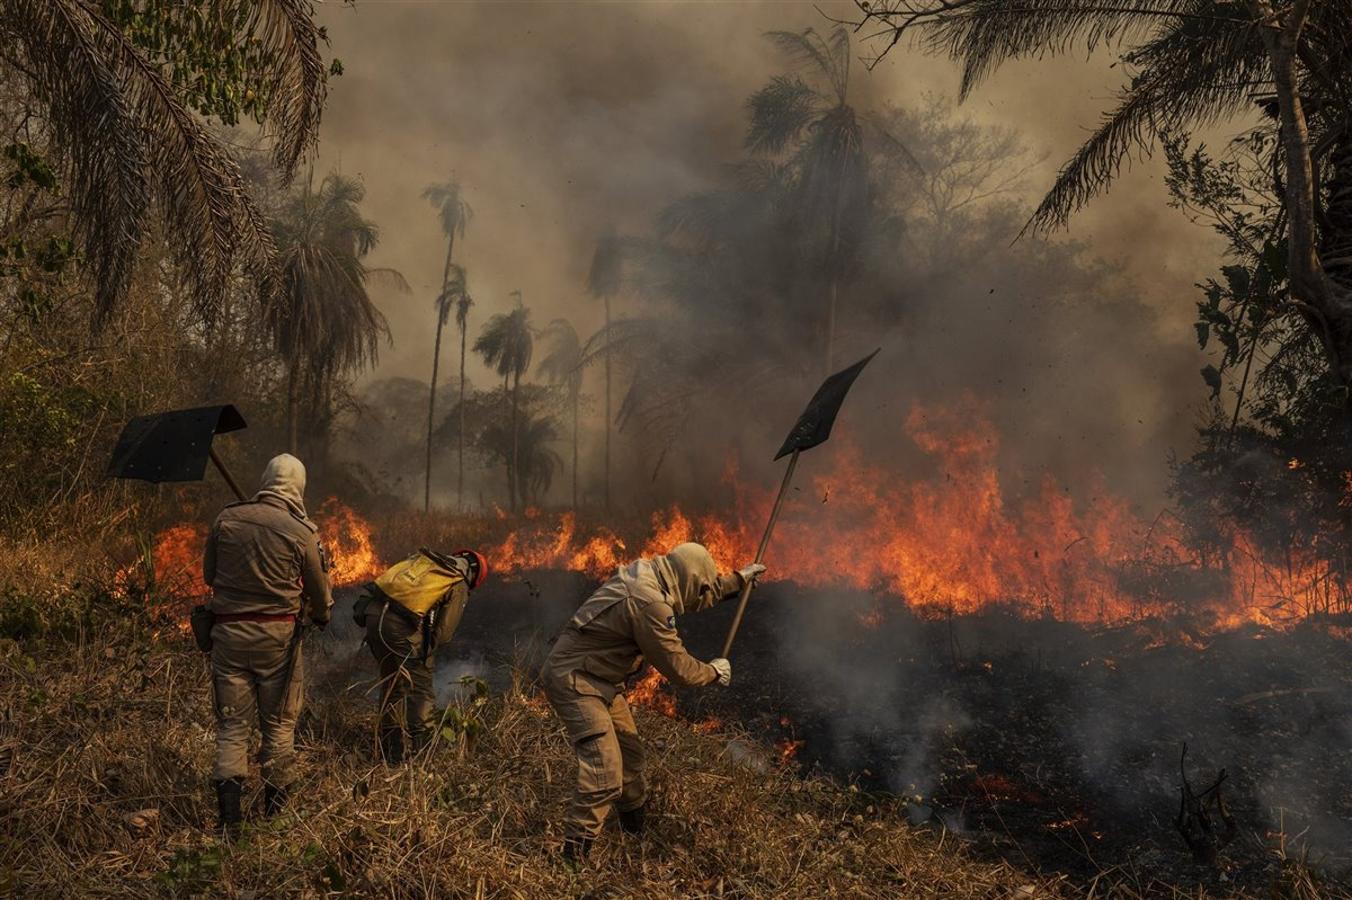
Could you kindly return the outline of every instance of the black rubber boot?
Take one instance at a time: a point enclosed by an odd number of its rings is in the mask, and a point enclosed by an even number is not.
[[[241,800],[242,788],[242,778],[232,778],[215,782],[218,805],[218,828],[228,839],[238,835],[242,822]]]
[[[562,846],[562,858],[564,863],[575,870],[581,867],[586,861],[590,853],[593,841],[589,838],[566,837]]]
[[[404,741],[402,731],[394,729],[381,731],[380,738],[380,750],[384,763],[388,766],[398,766],[404,761]]]
[[[619,812],[618,819],[621,830],[626,834],[638,836],[643,834],[645,829],[645,806],[641,806],[632,810]]]
[[[281,813],[285,808],[289,800],[289,791],[287,787],[277,786],[265,782],[264,791],[264,812],[266,817],[270,819]]]

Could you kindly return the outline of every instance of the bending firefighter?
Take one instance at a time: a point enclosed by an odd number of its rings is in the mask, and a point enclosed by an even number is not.
[[[450,641],[463,615],[470,593],[487,577],[487,561],[475,551],[467,550],[445,555],[423,548],[387,570],[374,582],[367,586],[354,611],[355,621],[367,629],[366,640],[380,668],[380,749],[386,764],[396,764],[424,749],[431,741],[436,728],[433,682],[434,654],[437,647]]]
[[[620,827],[631,835],[643,832],[646,792],[644,751],[623,692],[622,681],[639,670],[645,659],[670,681],[681,686],[728,685],[731,679],[731,664],[723,658],[704,663],[687,654],[675,626],[675,616],[704,609],[739,592],[744,583],[765,570],[757,563],[720,578],[715,562],[703,545],[685,542],[664,556],[637,560],[621,570],[581,605],[557,640],[542,670],[546,696],[567,730],[579,760],[576,787],[565,818],[564,856],[576,862],[585,857],[602,828],[612,803],[618,806]]]
[[[204,578],[213,591],[207,612],[217,730],[214,774],[221,826],[231,832],[241,824],[241,788],[248,771],[248,748],[255,717],[261,729],[260,761],[265,788],[265,812],[271,817],[284,807],[293,778],[294,734],[303,699],[302,610],[321,628],[328,623],[332,602],[326,564],[314,524],[307,516],[303,498],[307,474],[301,461],[285,453],[269,461],[259,491],[251,500],[229,505],[217,517],[207,539],[203,564]]]

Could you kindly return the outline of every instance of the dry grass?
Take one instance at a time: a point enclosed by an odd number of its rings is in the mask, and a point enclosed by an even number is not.
[[[206,664],[171,627],[156,637],[146,628],[122,623],[86,632],[74,642],[0,640],[0,689],[13,763],[0,779],[0,894],[32,897],[214,895],[244,897],[348,895],[382,897],[1080,897],[1087,890],[972,857],[953,836],[909,827],[902,803],[766,767],[742,737],[696,734],[689,726],[640,711],[639,720],[650,750],[653,814],[648,838],[635,842],[609,827],[590,867],[576,874],[557,861],[558,822],[574,766],[562,733],[537,691],[520,681],[479,708],[485,729],[472,753],[444,745],[427,761],[391,770],[372,765],[373,709],[338,671],[311,678],[311,701],[300,732],[303,772],[292,811],[274,823],[255,820],[238,843],[222,846],[211,833],[215,802],[206,780],[213,748]],[[1096,885],[1092,895],[1127,897],[1171,893],[1115,872]],[[1303,868],[1294,865],[1280,892],[1293,898],[1321,896]]]

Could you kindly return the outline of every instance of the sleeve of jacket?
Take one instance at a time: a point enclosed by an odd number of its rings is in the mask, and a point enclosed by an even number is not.
[[[438,647],[450,641],[460,622],[467,604],[469,596],[468,588],[464,582],[459,582],[449,591],[449,595],[438,610],[432,637],[434,647]]]
[[[209,586],[213,586],[216,574],[217,552],[217,544],[219,536],[219,520],[212,525],[205,543],[203,559],[203,581]]]
[[[674,610],[664,601],[635,602],[634,623],[635,640],[645,659],[670,681],[681,686],[704,686],[717,680],[717,672],[710,665],[696,659],[687,652],[675,627]]]
[[[331,592],[329,579],[317,535],[311,535],[306,539],[302,564],[302,593],[307,615],[314,624],[325,625],[329,622],[333,602]]]
[[[743,587],[743,580],[739,574],[735,572],[731,572],[719,576],[717,588],[719,596],[719,601],[729,599],[740,594]]]

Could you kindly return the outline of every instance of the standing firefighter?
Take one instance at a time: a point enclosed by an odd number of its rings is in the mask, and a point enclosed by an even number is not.
[[[241,823],[241,789],[248,770],[248,747],[255,715],[261,730],[260,762],[264,781],[266,815],[273,816],[284,807],[293,778],[294,732],[303,697],[301,638],[303,611],[320,628],[328,623],[332,603],[326,563],[317,535],[318,528],[308,517],[304,506],[305,468],[296,457],[284,453],[268,462],[259,492],[250,500],[226,506],[213,524],[204,549],[204,578],[212,588],[210,644],[217,729],[217,747],[214,773],[221,826],[231,832]]]
[[[639,670],[645,659],[670,681],[681,686],[729,685],[732,669],[726,658],[704,663],[687,654],[675,626],[675,616],[704,609],[739,592],[742,586],[765,570],[757,563],[720,578],[715,562],[703,545],[685,542],[663,556],[637,560],[621,570],[581,605],[557,640],[544,666],[543,679],[547,698],[565,726],[578,758],[577,784],[565,819],[564,857],[576,863],[584,858],[600,832],[612,804],[618,804],[620,827],[631,835],[643,832],[646,791],[643,748],[623,692],[622,681]]]
[[[380,747],[385,763],[395,765],[429,745],[436,727],[433,676],[435,649],[450,640],[462,617],[470,592],[482,583],[488,572],[487,561],[474,550],[462,550],[447,556],[421,547],[416,553],[388,569],[366,589],[355,611],[356,621],[367,628],[367,641],[377,662],[381,676]]]

